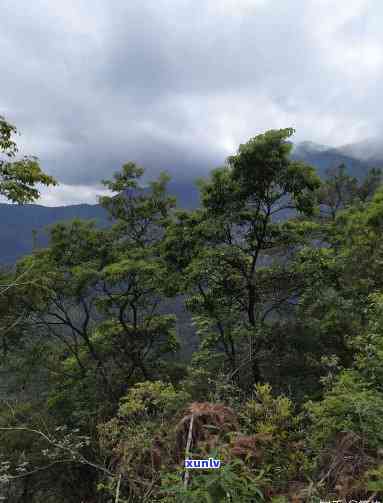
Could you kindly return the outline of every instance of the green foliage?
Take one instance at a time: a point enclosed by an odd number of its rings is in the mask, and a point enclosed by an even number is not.
[[[158,181],[151,184],[150,190],[141,190],[137,182],[143,171],[129,163],[116,178],[115,183],[135,192],[126,196],[104,198],[103,203],[116,223],[109,229],[98,229],[93,222],[74,221],[52,226],[50,247],[22,260],[18,265],[17,273],[26,280],[17,292],[17,302],[28,315],[25,319],[26,334],[33,333],[37,344],[60,341],[54,352],[61,352],[58,363],[58,373],[49,372],[53,386],[48,400],[52,413],[68,414],[71,421],[94,424],[95,417],[111,414],[127,386],[141,380],[160,376],[168,379],[162,359],[179,349],[175,328],[175,315],[163,313],[163,305],[169,289],[167,270],[160,253],[166,219],[174,201],[165,194],[167,178],[162,176]],[[110,189],[115,190],[114,182],[110,182]]]
[[[4,196],[11,201],[22,204],[32,202],[40,197],[39,191],[36,187],[36,184],[41,184],[47,186],[56,185],[56,181],[52,177],[47,175],[41,170],[36,157],[23,157],[22,159],[12,160],[15,156],[18,150],[16,143],[12,138],[13,134],[17,133],[17,129],[11,124],[6,121],[4,117],[0,116],[0,154],[4,155],[6,159],[0,159],[0,194]]]
[[[359,203],[368,201],[374,194],[381,183],[382,177],[382,170],[374,168],[369,171],[365,179],[360,184],[355,177],[348,176],[347,171],[347,167],[343,164],[333,168],[329,168],[326,172],[327,178],[317,192],[319,202],[322,206],[322,217],[335,220],[339,212],[353,205],[357,206]]]
[[[254,392],[254,397],[243,404],[240,415],[246,432],[255,434],[255,438],[259,438],[260,444],[263,448],[263,466],[267,467],[268,472],[272,480],[274,489],[284,489],[287,480],[292,480],[297,477],[305,477],[312,469],[312,465],[303,448],[302,439],[302,418],[295,412],[293,403],[288,397],[281,395],[274,397],[270,384],[256,384]]]
[[[176,391],[173,385],[160,382],[160,381],[149,381],[138,383],[130,389],[127,395],[121,398],[121,403],[118,414],[123,419],[129,420],[144,417],[154,417],[159,416],[163,419],[166,417],[171,417],[175,412],[183,407],[190,398],[186,392],[182,391]]]
[[[158,492],[158,488],[154,487],[159,482],[159,465],[174,463],[174,452],[169,444],[172,440],[172,432],[173,428],[169,428],[169,423],[191,398],[184,390],[176,390],[173,385],[157,381],[147,381],[135,384],[121,400],[117,415],[105,423],[98,425],[98,431],[103,453],[113,456],[118,465],[118,471],[123,474],[125,479],[130,481],[129,486],[125,492],[132,500],[145,501],[149,494]],[[146,489],[147,486],[152,487],[148,494]]]
[[[366,479],[366,487],[369,491],[378,492],[383,492],[383,466],[381,465],[374,469],[372,469],[367,471],[365,475]]]
[[[282,261],[283,256],[312,235],[316,225],[295,221],[288,224],[280,222],[280,215],[293,209],[304,218],[315,213],[315,191],[320,184],[313,168],[289,158],[292,145],[288,140],[293,133],[292,129],[270,131],[255,137],[239,147],[237,154],[228,158],[226,165],[213,171],[209,179],[200,182],[202,208],[188,215],[183,212],[177,214],[175,221],[168,226],[164,244],[166,256],[172,270],[184,275],[183,283],[188,294],[187,306],[192,313],[200,335],[206,347],[222,351],[226,357],[227,368],[236,374],[240,368],[240,377],[251,368],[253,382],[261,379],[260,358],[265,341],[258,335],[264,331],[266,321],[272,312],[281,309],[288,299],[296,294],[297,279],[287,263]],[[250,353],[249,366],[240,365],[246,354]]]
[[[166,496],[162,501],[169,503],[203,502],[210,503],[232,502],[255,503],[264,501],[262,489],[266,481],[263,471],[256,474],[250,472],[242,461],[236,460],[229,463],[225,463],[219,470],[214,470],[205,474],[196,474],[192,476],[190,484],[186,489],[176,475],[170,474],[162,480],[163,489],[162,493]]]
[[[293,145],[287,140],[296,132],[291,128],[277,130],[270,130],[251,139],[245,144],[239,145],[238,154],[228,158],[228,164],[232,168],[234,181],[239,184],[239,192],[241,196],[246,198],[252,196],[261,201],[263,200],[275,203],[284,195],[290,194],[295,207],[302,212],[311,214],[314,210],[315,202],[312,191],[319,187],[319,180],[313,168],[297,161],[292,161],[289,156]]]
[[[194,211],[175,210],[175,200],[167,194],[168,175],[142,186],[143,169],[130,161],[105,184],[112,194],[100,200],[112,221],[108,228],[98,228],[95,223],[76,220],[51,227],[49,246],[21,260],[14,270],[1,272],[0,309],[3,322],[1,371],[18,402],[8,401],[0,406],[0,429],[1,444],[0,479],[23,491],[27,501],[169,502],[319,501],[322,496],[360,496],[362,490],[381,491],[381,448],[383,440],[383,281],[383,193],[380,170],[372,170],[362,183],[349,176],[343,165],[331,171],[322,185],[311,166],[290,159],[292,128],[260,133],[243,145],[204,181],[199,181],[202,207]],[[7,160],[0,162],[0,192],[16,202],[32,201],[37,195],[35,182],[51,183],[34,159],[14,160],[18,148],[11,137],[16,128],[0,119],[0,147]],[[182,463],[187,446],[191,457],[197,454],[222,459],[221,469],[191,473],[185,488]],[[187,347],[198,336],[199,344],[189,360],[180,359],[178,334]],[[177,295],[192,316],[192,322],[178,323],[185,315],[169,301]],[[342,439],[352,439],[346,450],[339,444]]]
[[[257,384],[255,387],[255,395],[254,399],[247,401],[244,405],[242,411],[242,417],[246,425],[247,429],[255,433],[264,433],[272,435],[275,441],[277,437],[281,440],[286,439],[290,429],[299,424],[299,418],[294,414],[293,405],[290,399],[282,395],[273,398],[271,386],[268,384]]]
[[[322,185],[318,191],[318,200],[323,205],[325,216],[327,211],[330,218],[335,219],[338,211],[343,209],[350,205],[357,197],[358,189],[358,183],[357,179],[348,175],[346,166],[343,164],[335,168],[331,168],[327,170],[327,180]]]
[[[368,321],[364,331],[359,336],[354,338],[351,344],[355,352],[355,361],[358,369],[364,378],[373,385],[376,390],[383,391],[383,371],[382,367],[383,359],[383,339],[382,335],[383,307],[383,296],[381,292],[369,295],[369,305],[366,311]]]
[[[334,385],[325,395],[321,402],[309,402],[305,405],[312,423],[311,437],[316,447],[333,444],[339,433],[346,432],[351,432],[359,435],[370,448],[375,448],[380,446],[383,440],[382,425],[383,403],[383,394],[374,388],[355,370],[345,370],[339,376]]]

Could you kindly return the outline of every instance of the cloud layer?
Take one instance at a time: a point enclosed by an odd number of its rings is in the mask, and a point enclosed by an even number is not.
[[[296,141],[307,139],[332,145],[345,144],[381,134],[382,124],[380,109],[383,91],[380,84],[383,71],[383,34],[380,27],[383,5],[380,0],[291,0],[287,2],[272,0],[137,0],[107,2],[99,0],[68,0],[64,2],[3,0],[0,7],[0,17],[6,20],[0,33],[2,64],[0,84],[0,112],[14,122],[22,132],[21,141],[24,151],[38,155],[45,170],[63,182],[62,189],[51,189],[42,202],[51,205],[76,201],[95,201],[99,180],[110,177],[128,159],[144,165],[150,178],[165,169],[176,179],[188,182],[218,165],[244,141],[265,129],[293,126],[297,129]]]

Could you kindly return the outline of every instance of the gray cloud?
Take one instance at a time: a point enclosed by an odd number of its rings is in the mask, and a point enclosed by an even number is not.
[[[136,0],[107,2],[100,0],[70,0],[66,2],[2,0],[0,11],[4,23],[0,35],[2,66],[0,85],[0,112],[16,123],[23,134],[20,138],[24,151],[38,155],[44,168],[63,182],[63,187],[47,192],[42,201],[51,204],[83,200],[94,201],[101,179],[107,178],[129,159],[144,165],[150,178],[165,168],[177,180],[186,183],[216,166],[243,141],[266,129],[291,126],[297,128],[296,141],[307,139],[332,145],[347,143],[382,134],[380,106],[383,92],[380,85],[383,70],[382,33],[379,24],[383,10],[381,0],[338,0],[315,0],[282,2],[269,0]]]

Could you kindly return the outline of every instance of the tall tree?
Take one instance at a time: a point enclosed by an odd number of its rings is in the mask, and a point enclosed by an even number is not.
[[[164,299],[168,293],[166,265],[160,256],[159,249],[164,232],[162,228],[175,201],[166,195],[167,176],[162,176],[145,189],[138,184],[144,170],[128,162],[112,181],[105,182],[112,191],[119,191],[117,195],[103,198],[101,202],[110,214],[113,225],[106,229],[97,229],[93,223],[77,221],[56,225],[51,229],[51,244],[46,250],[39,250],[19,263],[17,271],[28,279],[28,285],[19,293],[20,302],[29,313],[27,321],[31,328],[30,333],[40,334],[44,340],[58,341],[66,362],[61,372],[71,376],[64,387],[68,390],[80,383],[88,382],[88,399],[93,394],[110,398],[109,403],[114,405],[129,383],[159,375],[161,367],[161,357],[178,349],[175,334],[175,316],[163,314]]]
[[[382,170],[374,168],[370,170],[362,181],[358,181],[358,179],[348,174],[346,165],[342,164],[336,167],[331,168],[326,171],[327,178],[321,185],[318,191],[318,200],[321,206],[321,217],[325,219],[335,220],[338,212],[358,202],[364,202],[371,199],[382,181]]]
[[[350,348],[349,344],[365,327],[370,295],[383,289],[382,277],[383,271],[382,267],[383,247],[382,233],[383,223],[383,192],[381,187],[369,202],[350,207],[337,215],[334,221],[326,227],[326,246],[303,249],[297,257],[297,266],[307,281],[300,300],[301,317],[312,332],[317,334],[318,339],[324,339],[327,347],[332,349],[342,359],[344,364],[349,363]]]
[[[294,129],[270,130],[253,138],[239,147],[237,154],[228,158],[226,165],[213,171],[209,180],[200,181],[202,208],[192,214],[179,213],[177,222],[169,227],[167,244],[169,260],[175,270],[186,274],[189,296],[188,305],[197,317],[201,331],[208,335],[205,339],[221,347],[227,355],[233,370],[239,365],[243,365],[244,354],[237,356],[247,339],[248,364],[251,362],[253,380],[259,381],[261,377],[259,358],[266,331],[266,321],[273,311],[279,309],[294,296],[299,285],[296,278],[288,268],[287,254],[300,242],[311,226],[296,219],[288,223],[281,221],[287,213],[306,216],[313,214],[315,207],[315,192],[320,183],[313,168],[301,162],[291,160],[289,156],[292,146],[288,140],[293,133]]]

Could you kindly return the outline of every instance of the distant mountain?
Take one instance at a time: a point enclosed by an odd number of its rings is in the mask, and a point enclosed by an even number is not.
[[[106,211],[100,206],[85,204],[56,207],[48,207],[32,204],[23,205],[5,204],[0,204],[0,264],[11,264],[24,255],[31,252],[33,245],[33,231],[37,231],[37,242],[40,247],[48,242],[47,226],[62,221],[69,221],[75,218],[87,220],[94,220],[101,225],[107,225],[109,221]],[[184,208],[198,207],[199,202],[198,189],[191,184],[187,185],[181,182],[170,182],[169,187],[169,192],[177,197],[178,205]]]
[[[27,205],[21,206],[5,204],[0,204],[0,264],[12,264],[20,257],[31,252],[33,243],[33,236],[32,231],[36,229],[38,237],[37,242],[44,245],[47,241],[47,233],[43,230],[48,226],[57,222],[71,220],[75,218],[96,220],[100,225],[106,225],[108,221],[106,213],[99,205],[90,205],[84,204],[59,207],[46,207],[38,205]],[[371,167],[383,167],[383,144],[376,140],[370,140],[335,148],[307,141],[299,143],[294,145],[292,156],[293,158],[302,160],[316,167],[320,176],[324,178],[326,169],[344,163],[352,176],[362,179]],[[172,180],[169,185],[169,192],[177,197],[178,207],[193,208],[198,206],[199,202],[198,190],[194,184],[182,181]]]
[[[335,167],[342,163],[347,166],[349,174],[359,179],[364,178],[371,167],[383,167],[383,150],[380,155],[376,149],[374,156],[368,156],[368,146],[363,142],[363,156],[362,151],[361,144],[354,144],[336,148],[331,147],[310,142],[303,142],[295,145],[293,150],[292,157],[296,159],[302,160],[316,167],[320,176],[324,178],[326,170],[331,167]]]
[[[340,150],[347,155],[361,160],[368,163],[370,165],[374,165],[379,164],[381,167],[383,164],[383,143],[381,139],[377,138],[371,138],[366,140],[350,144],[347,144],[341,147],[340,146]]]
[[[47,242],[47,235],[43,230],[48,226],[60,221],[67,221],[76,218],[89,220],[94,219],[101,223],[107,223],[107,216],[105,210],[97,205],[89,205],[85,204],[59,207],[47,207],[31,204],[24,205],[0,204],[0,263],[5,264],[9,264],[14,263],[17,259],[26,254],[31,252],[33,244],[33,230],[37,230],[37,241],[41,244]]]

